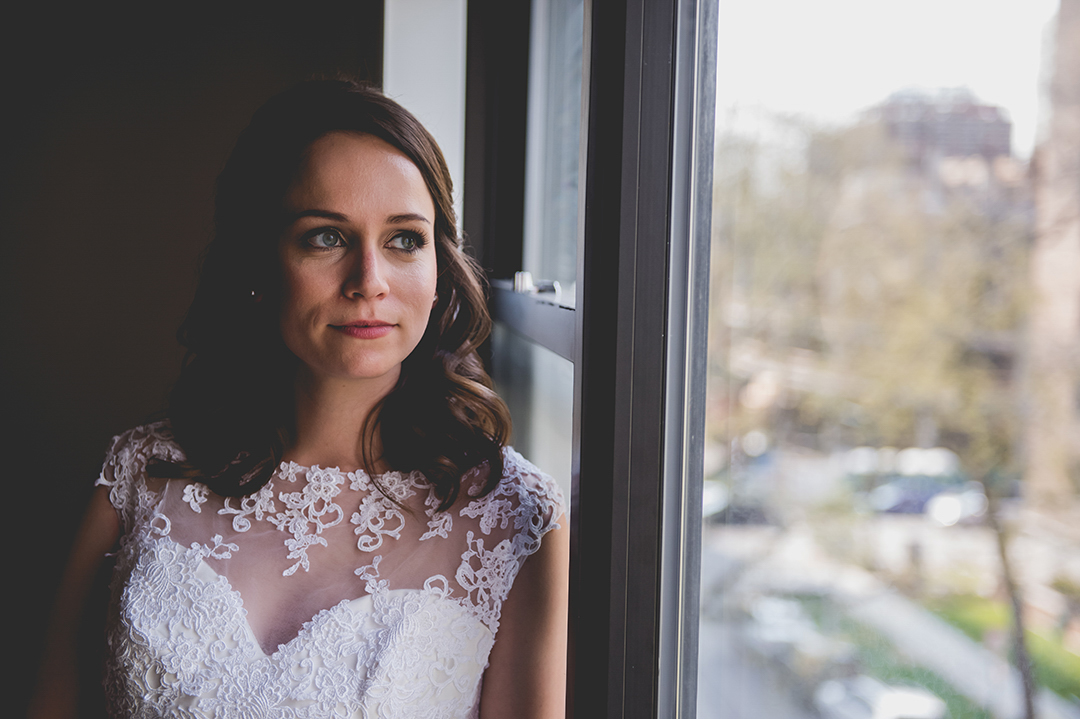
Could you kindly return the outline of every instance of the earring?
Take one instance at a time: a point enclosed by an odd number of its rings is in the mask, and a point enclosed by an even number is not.
[[[432,307],[433,307],[438,304],[439,298],[437,292],[434,296],[433,302],[432,303]]]
[[[250,292],[249,298],[251,302],[257,303],[261,302],[262,298],[262,294],[257,292],[256,290],[252,289]]]

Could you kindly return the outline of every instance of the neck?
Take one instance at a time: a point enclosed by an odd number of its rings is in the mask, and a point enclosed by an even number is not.
[[[298,370],[295,388],[295,434],[293,443],[286,452],[286,458],[306,466],[317,464],[326,467],[335,466],[347,471],[362,468],[371,472],[381,472],[388,469],[381,460],[381,443],[376,431],[372,436],[367,456],[376,466],[366,466],[363,433],[369,417],[379,402],[389,394],[396,384],[399,371],[380,378],[353,380],[315,376],[304,366]]]

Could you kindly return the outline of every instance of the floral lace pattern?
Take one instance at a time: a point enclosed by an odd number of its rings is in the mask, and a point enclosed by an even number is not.
[[[562,499],[554,483],[511,450],[505,450],[505,475],[494,491],[483,497],[467,486],[462,504],[437,513],[438,499],[420,474],[387,473],[377,483],[394,501],[389,500],[366,473],[283,464],[271,482],[250,497],[219,499],[202,484],[148,479],[144,471],[149,457],[183,458],[165,423],[135,429],[115,439],[98,483],[107,486],[125,530],[117,557],[108,629],[107,694],[113,715],[128,717],[289,717],[476,717],[482,676],[497,633],[501,606],[521,565],[562,514]],[[336,545],[352,527],[357,563],[339,569],[364,587],[360,596],[348,596],[311,617],[292,639],[271,652],[260,645],[241,594],[217,568],[245,558],[251,536],[278,537],[277,551],[293,563],[275,581],[296,582],[327,556],[342,556]],[[180,543],[175,539],[207,528],[198,541]]]

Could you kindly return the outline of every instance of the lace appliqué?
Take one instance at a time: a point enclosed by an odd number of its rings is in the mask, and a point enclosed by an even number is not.
[[[399,508],[380,495],[371,492],[362,501],[358,511],[352,514],[350,521],[357,526],[353,532],[358,536],[357,547],[365,552],[371,552],[381,547],[386,536],[396,539],[400,538],[400,533],[405,525],[405,517]]]
[[[224,499],[224,507],[217,512],[221,515],[236,515],[232,522],[233,529],[238,532],[246,532],[251,528],[252,524],[250,517],[254,515],[256,521],[261,521],[272,513],[276,513],[272,487],[269,483],[254,494],[241,498],[239,508],[233,505],[234,498],[230,497]]]
[[[463,485],[463,505],[440,513],[434,490],[420,474],[387,473],[376,481],[364,473],[283,464],[267,486],[247,498],[218,498],[202,484],[148,479],[144,470],[149,457],[183,458],[165,424],[136,429],[115,441],[99,483],[107,485],[125,528],[114,576],[112,612],[108,629],[107,694],[115,716],[177,716],[221,719],[397,717],[423,719],[477,717],[481,680],[495,639],[501,608],[520,568],[562,512],[557,488],[511,449],[504,454],[504,476],[495,490],[481,498],[479,484]],[[286,575],[308,568],[307,551],[314,545],[335,546],[349,513],[358,545],[371,562],[352,573],[367,593],[322,610],[304,624],[296,636],[269,654],[260,647],[241,597],[222,573],[216,560],[251,561],[246,544],[263,521],[282,533],[293,563]],[[353,512],[345,512],[344,487],[357,493]],[[186,547],[174,540],[173,533],[185,536]],[[287,481],[296,491],[281,491]]]
[[[480,518],[480,527],[483,534],[488,534],[497,527],[505,530],[516,515],[514,504],[507,498],[500,498],[490,499],[486,497],[480,500],[474,501],[460,511],[463,517]]]
[[[420,542],[437,537],[447,539],[453,528],[453,515],[450,511],[438,512],[440,501],[435,492],[434,487],[430,487],[425,503],[426,508],[425,513],[428,518],[428,531],[420,537]]]
[[[201,513],[201,507],[208,500],[209,490],[205,484],[199,483],[192,483],[185,487],[183,493],[183,501],[187,503],[195,513]]]
[[[356,527],[353,532],[358,536],[357,547],[364,552],[372,552],[382,547],[385,538],[400,539],[402,530],[406,527],[406,517],[398,503],[402,503],[416,495],[416,490],[426,486],[421,474],[415,473],[404,475],[398,472],[389,472],[381,476],[378,487],[366,473],[360,471],[349,474],[352,489],[367,492],[357,511],[352,514],[350,520]]]
[[[471,530],[467,536],[469,548],[463,556],[455,579],[469,595],[470,602],[479,617],[493,632],[497,631],[502,602],[507,595],[520,566],[518,558],[510,541],[504,540],[496,545],[493,550],[485,550],[483,538],[475,538]]]
[[[300,492],[282,493],[278,497],[285,505],[285,511],[269,517],[269,521],[281,530],[291,532],[294,538],[284,541],[290,552],[287,558],[299,560],[283,572],[283,576],[292,576],[301,566],[307,572],[310,566],[306,549],[315,544],[327,546],[327,540],[321,535],[324,530],[337,525],[344,519],[344,513],[340,506],[333,501],[339,493],[344,477],[336,470],[314,467],[307,472],[307,483]],[[295,482],[298,465],[290,463],[285,476],[290,482]]]
[[[497,529],[506,530],[511,523],[515,530],[508,539],[501,540],[490,550],[486,548],[484,539],[470,530],[467,534],[467,547],[455,576],[458,583],[467,593],[469,602],[478,616],[493,632],[497,631],[502,605],[524,560],[539,549],[541,539],[546,532],[559,526],[556,520],[562,512],[562,497],[557,486],[548,479],[545,486],[537,471],[513,450],[507,449],[504,454],[504,477],[492,492],[469,503],[460,513],[462,517],[478,518],[480,531],[486,536]],[[474,497],[478,492],[470,490],[469,494]]]
[[[383,557],[376,555],[371,564],[357,569],[353,572],[359,577],[365,580],[365,591],[370,595],[374,595],[382,591],[387,591],[387,580],[379,580],[379,565]]]
[[[212,537],[213,546],[203,545],[196,543],[192,543],[191,547],[202,559],[209,558],[222,560],[232,558],[232,553],[239,550],[238,544],[232,543],[224,543],[222,535],[217,534]]]
[[[424,716],[454,718],[461,716],[473,717],[477,715],[481,672],[461,671],[470,664],[479,669],[489,655],[495,638],[466,603],[454,598],[448,580],[439,574],[426,580],[422,590],[390,591],[379,573],[381,557],[375,556],[371,564],[356,570],[356,574],[366,580],[366,589],[372,601],[371,618],[378,629],[374,656],[379,672],[371,678],[370,696],[387,707],[398,707],[384,716],[412,715],[410,711],[419,711]],[[461,698],[474,697],[473,701],[462,704]]]
[[[223,515],[236,515],[232,522],[235,532],[246,532],[252,527],[252,515],[256,521],[266,520],[282,531],[293,535],[283,543],[289,551],[288,559],[298,560],[282,573],[289,577],[302,567],[306,572],[311,568],[307,550],[314,545],[326,546],[326,539],[321,535],[324,530],[337,525],[344,519],[344,510],[333,500],[339,495],[345,476],[337,470],[314,467],[306,469],[294,463],[283,463],[277,474],[278,479],[292,483],[296,482],[299,474],[304,471],[307,481],[299,492],[281,492],[277,499],[285,506],[280,512],[274,500],[273,481],[253,495],[241,499],[238,507],[233,502],[233,498],[225,498],[224,507],[217,512]],[[185,488],[185,500],[189,497]]]

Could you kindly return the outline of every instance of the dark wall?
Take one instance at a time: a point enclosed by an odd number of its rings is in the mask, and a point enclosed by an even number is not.
[[[0,158],[0,324],[3,340],[0,399],[4,411],[3,452],[8,508],[8,557],[15,560],[9,587],[17,584],[14,645],[27,648],[14,686],[26,688],[33,675],[47,611],[70,542],[111,436],[160,413],[183,356],[174,334],[194,291],[197,258],[211,236],[212,185],[235,139],[256,108],[272,94],[312,75],[342,72],[378,82],[381,78],[382,0],[355,0],[287,6],[250,2],[250,10],[198,11],[193,4],[130,3],[126,9],[104,3],[56,4],[6,13],[2,43],[6,137]]]

